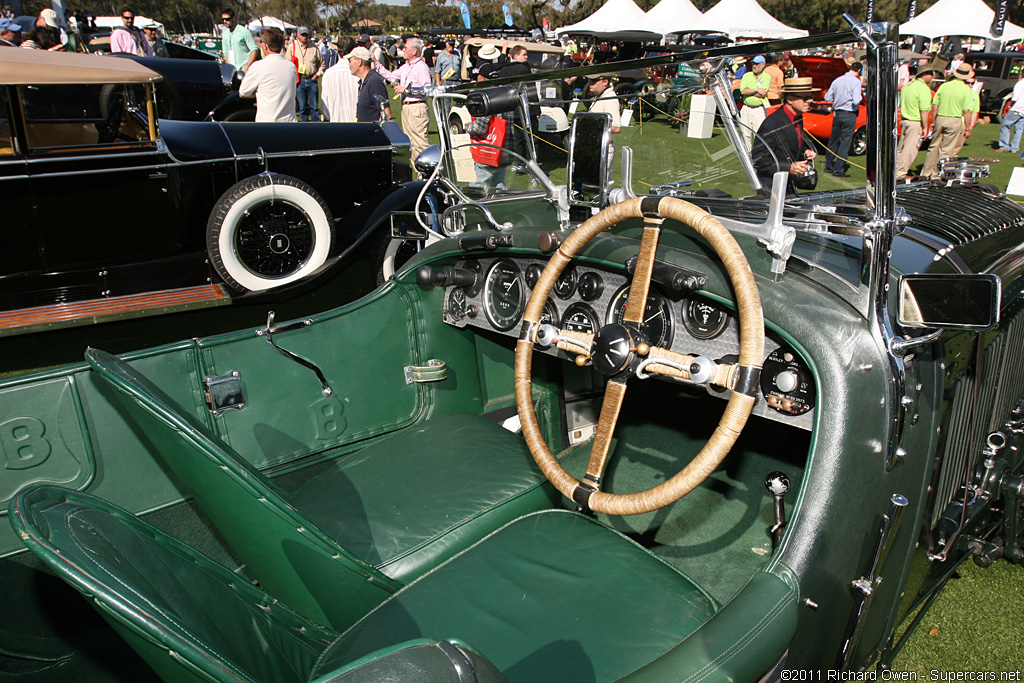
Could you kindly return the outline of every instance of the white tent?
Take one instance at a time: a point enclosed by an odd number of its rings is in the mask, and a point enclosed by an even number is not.
[[[265,16],[253,20],[246,26],[252,31],[273,27],[284,30],[289,29],[296,29],[297,26],[277,18],[270,16]]]
[[[691,27],[695,30],[724,33],[734,40],[739,38],[780,39],[808,36],[808,30],[792,28],[778,21],[760,6],[756,0],[722,0],[718,4],[705,12],[696,26]]]
[[[631,0],[607,0],[604,5],[593,14],[582,21],[572,25],[561,27],[555,30],[558,34],[573,32],[593,32],[600,33],[621,31],[644,30],[642,26],[644,22],[645,12]],[[657,33],[662,33],[659,29]]]
[[[702,14],[690,0],[661,0],[658,4],[646,13],[642,23],[638,28],[662,34],[687,31],[702,18]]]
[[[981,0],[939,0],[933,6],[910,21],[900,25],[899,35],[917,35],[932,39],[947,36],[965,36],[986,38],[995,40],[1010,41],[1024,38],[1024,28],[1007,21],[1001,38],[996,38],[990,31],[995,12]]]

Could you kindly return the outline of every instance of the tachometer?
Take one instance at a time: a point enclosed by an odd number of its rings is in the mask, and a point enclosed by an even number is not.
[[[724,331],[729,319],[729,312],[723,306],[701,297],[693,296],[685,301],[682,308],[683,322],[686,329],[694,338],[703,340],[712,339],[718,336]]]
[[[596,333],[600,326],[599,319],[595,311],[590,306],[580,303],[574,303],[565,312],[561,319],[560,328],[571,331],[592,334]]]
[[[652,287],[649,291],[644,313],[642,317],[641,329],[646,336],[649,344],[656,347],[669,348],[672,340],[672,317],[669,305],[665,298]],[[613,298],[606,317],[606,324],[621,324],[624,318],[628,301],[630,289],[628,285],[617,291]]]
[[[520,321],[525,308],[525,284],[521,270],[514,262],[507,260],[498,260],[488,269],[485,279],[483,295],[485,314],[493,328],[504,331],[512,328]]]

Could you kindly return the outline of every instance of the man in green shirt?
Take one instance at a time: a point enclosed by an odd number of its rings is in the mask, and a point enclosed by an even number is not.
[[[902,89],[900,96],[901,134],[897,150],[897,178],[905,178],[917,156],[921,140],[925,131],[929,129],[932,100],[931,82],[939,71],[929,65],[919,67],[915,78]]]
[[[962,63],[953,72],[954,78],[946,81],[937,91],[932,105],[931,145],[922,170],[922,175],[930,178],[936,176],[939,159],[958,156],[963,143],[964,115],[973,105],[973,93],[965,82],[973,77],[973,69],[968,63]],[[971,130],[967,130],[964,134],[968,138]]]
[[[751,69],[744,74],[740,82],[740,94],[742,98],[742,105],[740,112],[741,132],[748,150],[752,149],[754,131],[756,132],[766,117],[767,95],[771,82],[770,74],[765,73],[766,59],[760,55],[753,58]]]
[[[237,24],[234,9],[225,9],[222,13],[222,27],[221,38],[222,42],[221,51],[227,62],[234,65],[236,69],[244,73],[259,56],[259,51],[251,32],[246,26]]]

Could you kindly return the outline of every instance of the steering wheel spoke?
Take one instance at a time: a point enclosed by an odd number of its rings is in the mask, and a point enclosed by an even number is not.
[[[648,374],[656,374],[696,382],[702,384],[708,383],[728,389],[732,389],[736,365],[732,363],[717,363],[708,359],[657,347],[652,347],[637,372],[637,376],[644,380]]]
[[[558,329],[555,344],[558,348],[570,353],[589,360],[592,353],[594,339],[594,335],[590,333],[579,332],[562,329]]]

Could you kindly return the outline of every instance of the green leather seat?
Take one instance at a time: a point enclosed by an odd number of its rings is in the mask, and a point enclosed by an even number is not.
[[[283,491],[156,386],[124,362],[105,352],[90,348],[85,357],[97,374],[114,388],[125,409],[263,588],[303,615],[334,628],[343,629],[406,584],[521,514],[552,507],[558,495],[538,470],[522,438],[479,416],[458,413],[432,418],[350,455],[291,493]]]
[[[465,644],[424,638],[396,644],[332,669],[316,663],[338,634],[298,615],[224,567],[123,510],[93,496],[58,487],[42,486],[21,491],[9,506],[11,522],[27,546],[61,577],[85,596],[165,682],[212,681],[238,683],[378,683],[389,679],[430,683],[461,683],[468,680],[497,683],[505,680],[492,665]]]
[[[126,512],[94,497],[52,485],[20,491],[9,506],[10,520],[22,540],[61,577],[82,592],[166,681],[364,682],[437,683],[453,680],[553,682],[758,680],[781,660],[796,626],[797,583],[787,568],[760,573],[726,606],[717,610],[711,598],[685,575],[625,537],[589,518],[559,509],[532,513],[513,521],[405,587],[340,635],[301,617],[220,565]],[[476,678],[452,678],[451,669],[472,670]],[[456,653],[448,643],[462,644]]]

